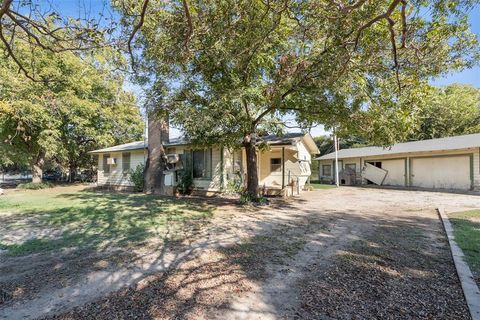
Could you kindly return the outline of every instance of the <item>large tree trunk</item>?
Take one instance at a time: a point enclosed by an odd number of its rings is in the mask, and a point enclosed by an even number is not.
[[[43,172],[44,161],[45,153],[41,151],[40,151],[36,158],[33,160],[32,165],[32,182],[35,183],[40,183],[42,182]]]
[[[245,148],[246,152],[247,177],[247,193],[256,198],[258,195],[258,182],[257,159],[257,155],[256,150],[255,141],[252,137],[252,135],[247,135],[244,139],[243,144]]]
[[[166,159],[165,150],[163,144],[169,142],[169,127],[168,116],[154,111],[148,114],[148,156],[144,173],[145,181],[145,193],[166,194],[164,182],[164,174],[163,172],[166,168]]]
[[[77,167],[75,163],[70,163],[69,168],[69,182],[72,183],[74,182],[76,177]]]

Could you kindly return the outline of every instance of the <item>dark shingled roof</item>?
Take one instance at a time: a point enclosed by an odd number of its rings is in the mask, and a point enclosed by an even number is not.
[[[480,147],[480,133],[478,134],[474,134],[450,137],[409,142],[395,144],[389,148],[379,147],[369,147],[359,148],[343,149],[338,151],[338,158],[343,158],[366,157],[369,156],[386,155],[417,152],[451,150],[459,149],[476,148]],[[317,160],[326,160],[335,159],[335,151],[317,158]]]

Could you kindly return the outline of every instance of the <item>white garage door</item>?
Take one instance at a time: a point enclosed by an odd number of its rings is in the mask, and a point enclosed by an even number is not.
[[[439,157],[412,159],[411,166],[411,185],[417,187],[444,189],[470,189],[471,185],[470,170],[470,156],[456,156],[454,157]]]
[[[383,184],[391,186],[405,186],[405,159],[398,159],[396,160],[386,160],[382,161],[382,168],[388,171],[387,175]]]

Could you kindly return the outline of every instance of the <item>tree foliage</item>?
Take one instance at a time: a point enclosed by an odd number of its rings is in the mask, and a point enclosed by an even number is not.
[[[323,135],[322,136],[314,137],[314,140],[320,152],[320,155],[324,155],[335,151],[334,142],[333,136]],[[338,143],[339,149],[355,148],[359,147],[363,147],[368,145],[367,141],[366,141],[361,138],[353,136],[347,137],[342,137],[338,139]]]
[[[27,163],[31,165],[34,172],[43,168],[45,161],[50,160],[75,172],[77,168],[90,166],[92,157],[86,153],[96,148],[114,144],[132,141],[141,137],[143,126],[138,107],[132,94],[123,90],[123,76],[115,71],[115,66],[110,64],[113,53],[104,49],[88,55],[78,56],[71,52],[55,53],[44,51],[35,52],[35,65],[36,75],[43,79],[55,79],[55,81],[30,81],[23,75],[18,73],[16,64],[9,60],[0,60],[0,140],[0,150],[4,162]],[[29,55],[28,47],[24,46],[24,55]]]
[[[389,144],[408,135],[416,127],[412,111],[423,102],[428,79],[449,71],[471,66],[478,57],[478,45],[476,37],[469,29],[467,11],[479,1],[407,1],[396,0],[364,1],[263,1],[259,0],[237,1],[206,0],[192,2],[185,1],[150,1],[147,8],[133,1],[128,8],[143,12],[141,34],[136,44],[142,55],[143,69],[162,105],[170,109],[174,122],[182,125],[188,137],[200,144],[220,143],[228,146],[242,141],[247,151],[248,190],[256,195],[256,157],[252,148],[261,138],[261,132],[277,133],[282,130],[282,119],[287,114],[293,114],[299,123],[305,126],[318,123],[352,132],[359,132],[370,140],[383,144]]]
[[[418,122],[417,128],[411,136],[409,140],[418,140],[438,138],[465,134],[480,133],[480,89],[467,85],[454,84],[445,87],[433,88],[431,93],[428,99],[422,107],[417,110],[415,114]]]
[[[425,85],[416,89],[416,97],[408,96],[409,103],[405,103],[403,108],[384,108],[381,103],[359,111],[350,116],[358,123],[363,125],[356,125],[351,122],[344,122],[339,126],[337,131],[342,141],[347,141],[353,136],[365,141],[369,145],[390,145],[394,142],[402,142],[446,137],[480,132],[480,90],[471,86],[454,84],[444,87],[436,87]],[[381,132],[381,138],[376,138],[377,134]]]

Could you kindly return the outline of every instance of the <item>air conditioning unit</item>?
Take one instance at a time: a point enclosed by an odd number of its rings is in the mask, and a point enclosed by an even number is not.
[[[107,164],[110,165],[114,165],[118,164],[116,162],[116,158],[107,158]]]
[[[180,158],[179,154],[168,154],[166,155],[167,159],[167,163],[171,164],[175,164],[175,163],[179,162]]]

